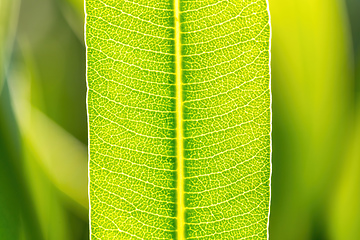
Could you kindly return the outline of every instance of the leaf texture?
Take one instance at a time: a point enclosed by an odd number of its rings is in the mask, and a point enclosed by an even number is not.
[[[86,0],[86,24],[89,142],[90,161],[89,172],[91,239],[266,239],[270,196],[270,179],[271,127],[269,50],[270,32],[268,6],[265,0],[254,1],[246,0],[201,1],[135,0]]]

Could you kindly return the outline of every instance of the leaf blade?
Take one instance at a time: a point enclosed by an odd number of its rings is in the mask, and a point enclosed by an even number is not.
[[[270,149],[270,128],[269,47],[270,30],[266,0],[253,3],[246,1],[237,6],[237,1],[227,1],[228,5],[222,11],[223,3],[197,3],[161,1],[157,2],[107,1],[87,0],[86,28],[89,130],[90,142],[90,183],[91,229],[93,238],[107,239],[112,237],[126,239],[180,239],[228,237],[234,239],[256,236],[266,239],[269,205]],[[231,201],[235,210],[220,210]],[[218,16],[209,21],[209,14],[218,10]],[[233,67],[239,67],[240,73],[231,71]],[[206,205],[201,198],[209,200],[210,205]],[[231,196],[232,192],[237,192],[238,196]],[[211,158],[212,164],[206,166]],[[244,199],[255,197],[252,201]],[[244,227],[239,229],[235,226],[240,225]]]
[[[256,236],[256,239],[266,239],[269,203],[270,149],[270,125],[269,48],[270,28],[266,1],[253,2],[249,1],[226,1],[212,4],[183,2],[182,11],[183,62],[185,141],[185,158],[187,213],[187,239],[243,239]]]
[[[176,187],[175,154],[175,110],[173,53],[173,30],[172,11],[170,3],[161,7],[140,5],[129,1],[118,2],[114,1],[87,1],[87,22],[92,23],[87,25],[88,69],[89,98],[88,105],[90,128],[90,192],[92,237],[102,239],[146,239],[148,235],[157,238],[173,238],[175,231],[175,191]],[[158,16],[154,20],[148,17],[153,15]],[[103,63],[98,65],[92,58]],[[142,11],[131,11],[131,7]],[[115,112],[108,111],[115,108]]]

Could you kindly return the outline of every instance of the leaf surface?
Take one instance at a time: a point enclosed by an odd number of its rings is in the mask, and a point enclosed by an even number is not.
[[[266,239],[270,196],[270,95],[269,44],[270,32],[268,8],[266,0],[252,1],[194,1],[86,0],[86,26],[88,105],[90,151],[89,174],[91,235],[93,239]]]

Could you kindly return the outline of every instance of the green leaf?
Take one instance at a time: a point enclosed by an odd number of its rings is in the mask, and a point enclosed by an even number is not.
[[[89,171],[91,235],[93,239],[267,239],[267,230],[270,195],[270,178],[271,128],[269,51],[270,33],[268,5],[266,0],[252,1],[196,1],[86,0],[86,30],[89,134],[90,141],[89,148],[90,154]]]

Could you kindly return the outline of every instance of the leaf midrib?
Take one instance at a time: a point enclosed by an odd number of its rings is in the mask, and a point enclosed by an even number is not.
[[[182,91],[182,67],[181,63],[182,59],[181,54],[181,48],[180,9],[180,0],[174,0],[175,29],[175,54],[176,76],[176,135],[177,167],[177,216],[176,220],[177,232],[177,240],[185,240],[185,228],[184,230],[185,223],[185,217],[184,210],[185,212],[184,197],[184,163],[183,130],[183,105],[182,98],[183,100]]]

